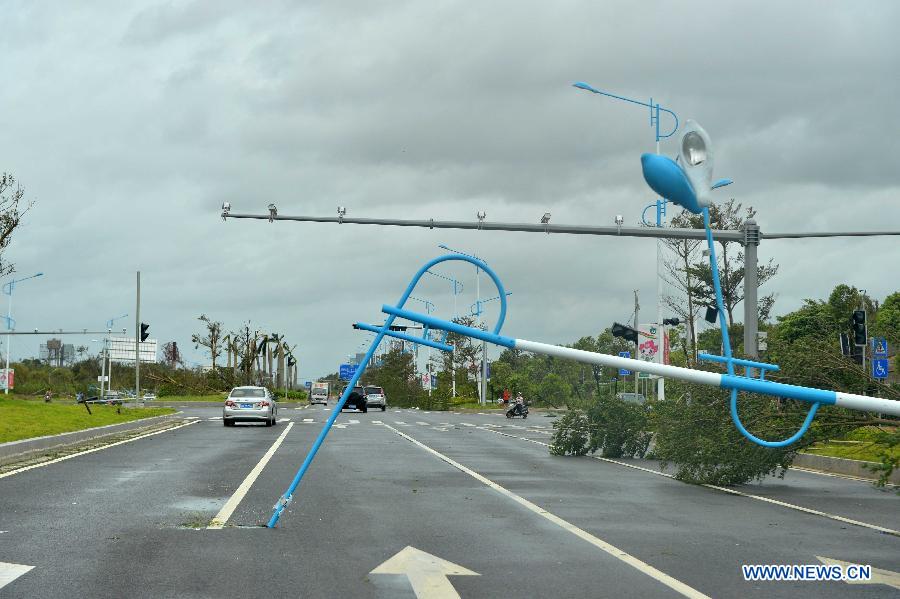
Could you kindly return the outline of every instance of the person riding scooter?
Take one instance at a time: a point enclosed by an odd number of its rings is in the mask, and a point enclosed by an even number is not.
[[[528,414],[528,409],[524,399],[521,393],[518,393],[514,403],[510,407],[506,413],[507,418],[511,418],[514,416],[521,416],[526,419]]]

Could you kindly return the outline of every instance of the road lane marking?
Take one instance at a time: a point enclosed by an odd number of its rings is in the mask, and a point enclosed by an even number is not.
[[[250,488],[280,445],[295,423],[290,422],[281,434],[256,465],[242,482],[233,494],[207,527],[210,530],[219,530],[223,528]]]
[[[305,418],[301,421],[305,423],[310,423],[314,422],[314,419],[310,418]]]
[[[371,421],[371,424],[383,424],[383,422],[379,420],[375,420]]]
[[[292,420],[289,418],[281,418],[277,421],[280,422],[289,422]]]
[[[473,478],[524,507],[594,546],[684,596],[696,599],[710,599],[708,596],[618,548],[587,532],[511,491],[408,435],[388,425],[384,425],[390,430]]]
[[[0,562],[0,589],[1,589],[23,575],[32,570],[34,566],[2,562]]]
[[[424,426],[430,426],[430,423],[422,421],[417,421],[416,424]]]
[[[868,523],[778,500],[711,484],[699,484],[699,486],[746,498],[757,500],[817,516],[877,531],[882,533],[900,537],[900,531]],[[593,455],[586,457],[622,466],[651,474],[676,480],[673,475],[636,465],[598,456]],[[483,427],[477,428],[500,435],[518,439],[548,447],[550,444],[535,440],[509,434]]]
[[[900,573],[892,571],[875,568],[871,569],[871,580],[844,580],[847,584],[884,585],[900,590]],[[845,572],[848,566],[860,565],[863,562],[849,562],[821,556],[815,556],[822,563],[828,565],[837,565],[842,566]]]
[[[183,424],[173,427],[136,436],[131,438],[71,454],[43,462],[26,466],[0,474],[0,479],[22,472],[53,464],[86,454],[92,453],[134,441],[159,434],[176,430],[200,422],[200,420],[193,420]]]
[[[350,419],[349,421],[348,419],[348,424],[359,424],[360,421],[357,419]]]
[[[418,599],[459,599],[460,596],[448,579],[448,576],[480,576],[478,573],[408,545],[399,552],[372,570],[369,574],[392,574],[405,575],[408,579],[414,593]]]

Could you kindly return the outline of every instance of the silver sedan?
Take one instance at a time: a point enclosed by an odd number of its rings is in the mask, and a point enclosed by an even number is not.
[[[264,422],[266,426],[276,425],[277,419],[277,406],[274,398],[265,387],[250,386],[234,387],[225,402],[223,409],[223,426],[232,426],[237,422]]]

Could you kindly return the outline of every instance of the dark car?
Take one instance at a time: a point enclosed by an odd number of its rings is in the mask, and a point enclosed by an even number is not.
[[[355,386],[352,390],[347,399],[347,400],[342,409],[355,409],[364,413],[367,412],[367,401],[365,392],[363,386]]]

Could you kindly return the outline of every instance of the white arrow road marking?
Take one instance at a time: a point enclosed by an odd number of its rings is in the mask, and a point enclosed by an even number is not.
[[[34,566],[24,565],[4,562],[0,562],[0,589],[1,589],[15,580],[19,577],[25,574],[34,568]]]
[[[219,530],[223,528],[250,488],[283,441],[286,436],[293,426],[294,422],[289,422],[281,434],[257,464],[242,482],[232,496],[213,519],[207,528],[213,530]]]
[[[413,547],[408,546],[371,571],[370,574],[405,574],[409,580],[416,597],[420,599],[451,599],[460,597],[448,579],[447,576],[479,576],[479,574],[463,567]]]
[[[890,586],[896,589],[900,590],[900,573],[871,567],[871,573],[872,575],[871,580],[844,580],[848,584],[880,584]],[[858,564],[826,557],[816,556],[819,561],[827,565],[841,565],[846,573],[847,566],[856,565],[860,565]]]
[[[597,537],[522,497],[480,474],[395,428],[385,425],[390,430],[466,474],[537,515],[549,521],[626,564],[682,595],[691,599],[712,599],[697,590],[605,541]],[[492,432],[497,432],[490,429],[482,429]]]

